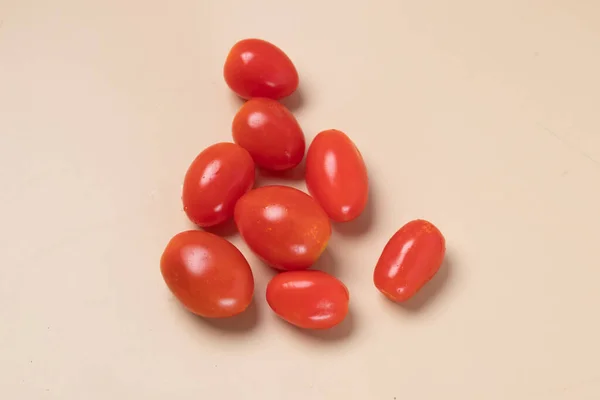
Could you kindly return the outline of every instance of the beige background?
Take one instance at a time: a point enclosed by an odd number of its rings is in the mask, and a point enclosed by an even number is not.
[[[0,254],[0,399],[290,399],[396,400],[405,399],[600,399],[599,243],[600,209],[600,3],[595,0],[455,0],[297,1],[117,0],[0,0]],[[275,317],[264,302],[264,288],[272,272],[255,259],[235,233],[231,237],[251,261],[257,281],[256,302],[244,317],[220,323],[202,321],[182,311],[161,280],[157,261],[167,241],[176,232],[189,228],[178,198],[183,175],[191,159],[208,144],[230,139],[230,123],[239,103],[223,83],[222,64],[231,44],[248,36],[271,40],[289,53],[301,75],[301,93],[288,100],[309,139],[325,127],[346,130],[366,157],[373,186],[370,211],[357,223],[337,228],[321,266],[341,278],[350,288],[352,315],[339,329],[322,334],[297,331]],[[405,221],[419,217],[430,219],[446,234],[449,250],[447,265],[416,299],[404,307],[385,301],[372,284],[372,269],[386,241]],[[283,182],[274,178],[261,178],[261,182]]]

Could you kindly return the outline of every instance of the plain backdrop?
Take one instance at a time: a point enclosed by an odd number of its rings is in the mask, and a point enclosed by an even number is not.
[[[600,206],[600,2],[593,0],[374,0],[370,1],[192,0],[0,0],[0,397],[6,399],[130,399],[391,400],[395,399],[582,400],[600,398],[599,244]],[[240,103],[223,82],[222,68],[227,52],[238,39],[260,37],[280,46],[292,58],[301,76],[300,91],[284,102],[296,115],[309,141],[320,129],[343,129],[360,148],[368,165],[372,193],[368,210],[356,223],[335,226],[334,236],[318,267],[337,275],[351,291],[351,316],[335,330],[319,333],[299,331],[275,317],[264,300],[265,285],[274,272],[255,258],[230,226],[221,231],[246,254],[256,277],[256,296],[251,309],[239,318],[215,323],[185,313],[163,284],[157,261],[171,235],[191,227],[182,210],[180,192],[183,176],[191,160],[208,144],[231,140],[230,123]],[[444,268],[408,305],[396,305],[384,299],[372,285],[373,268],[386,241],[402,225],[413,218],[427,218],[447,236],[448,253]],[[277,182],[305,188],[303,180],[293,177],[260,176],[259,184]]]

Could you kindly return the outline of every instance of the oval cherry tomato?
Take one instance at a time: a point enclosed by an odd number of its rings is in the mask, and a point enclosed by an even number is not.
[[[354,144],[343,132],[336,130],[327,130],[318,134],[314,139],[308,149],[306,163],[306,179],[307,187],[312,196],[318,201],[332,220],[339,222],[349,221],[359,216],[365,208],[368,198],[368,180],[367,171],[362,156]]]
[[[224,67],[224,77],[227,84],[237,95],[245,99],[256,97],[265,97],[275,99],[279,99],[290,95],[297,89],[299,81],[298,74],[294,65],[287,55],[281,49],[266,41],[258,39],[246,39],[238,42],[233,46],[228,55]]]
[[[240,251],[232,244],[219,236],[203,231],[185,231],[174,236],[167,245],[161,257],[161,273],[169,289],[182,304],[192,313],[209,318],[218,318],[229,317],[243,312],[248,306],[252,300],[254,288],[254,281],[250,266]]]
[[[331,234],[331,225],[328,217],[314,199],[307,194],[295,188],[283,186],[266,186],[251,191],[240,198],[235,207],[234,218],[239,232],[250,248],[262,259],[268,264],[280,270],[294,270],[305,269],[314,264],[326,247]]]
[[[441,266],[445,253],[445,239],[439,230],[432,223],[422,220],[415,220],[406,224],[395,233],[386,245],[376,265],[374,272],[374,284],[385,296],[394,301],[401,302],[409,299],[434,276]]]
[[[233,138],[235,142],[247,150],[251,155],[257,165],[265,169],[278,171],[290,169],[298,165],[304,156],[305,148],[305,142],[304,135],[298,123],[293,115],[285,106],[274,100],[265,98],[254,98],[245,103],[239,110],[234,118],[232,125]]]
[[[268,304],[279,317],[296,326],[307,329],[328,329],[342,322],[348,313],[349,301],[349,292],[345,285],[334,277],[321,271],[294,271],[281,273],[275,276],[268,284],[266,294]]]
[[[254,186],[255,172],[254,163],[249,153],[237,144],[231,143],[218,143],[207,148],[198,155],[189,167],[184,180],[182,198],[184,210],[191,221],[202,227],[207,227],[219,224],[233,217],[233,212],[236,201]]]

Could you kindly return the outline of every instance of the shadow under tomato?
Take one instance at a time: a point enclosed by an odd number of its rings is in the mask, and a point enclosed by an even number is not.
[[[222,237],[232,237],[237,235],[238,231],[233,218],[232,218],[224,222],[215,226],[209,227],[204,228],[205,231],[215,234]]]
[[[235,92],[231,91],[230,92],[231,102],[234,106],[236,108],[236,112],[247,100],[244,99],[236,94]]]
[[[348,339],[351,335],[354,329],[355,325],[352,310],[350,309],[345,319],[338,325],[329,329],[319,330],[303,329],[290,324],[282,319],[278,318],[280,322],[285,325],[287,329],[291,331],[298,336],[311,340],[323,342],[339,342]]]
[[[280,100],[281,103],[292,112],[295,112],[299,110],[303,107],[305,102],[305,98],[304,93],[301,86],[299,86],[296,91],[289,96]]]
[[[226,318],[204,318],[191,313],[181,307],[180,308],[185,312],[196,322],[203,327],[208,327],[208,328],[231,333],[244,333],[253,330],[257,325],[259,321],[259,312],[254,298],[247,309],[242,313],[232,317]]]
[[[375,195],[374,186],[371,180],[369,184],[369,196],[365,208],[359,217],[349,222],[333,222],[332,227],[339,233],[346,236],[359,236],[368,233],[373,225],[375,220]]]
[[[304,180],[305,174],[305,160],[303,159],[298,166],[288,170],[282,171],[273,171],[259,168],[257,173],[255,187],[258,187],[268,185],[272,185],[274,180],[284,180],[298,182]]]
[[[313,265],[310,269],[319,270],[324,272],[330,275],[337,276],[337,263],[334,255],[328,246],[323,252],[317,261]]]
[[[295,112],[299,110],[304,106],[305,102],[305,96],[302,87],[298,87],[296,91],[295,91],[289,96],[279,100],[289,111]],[[235,92],[231,91],[230,94],[232,104],[238,109],[244,104],[247,100],[237,95]]]
[[[434,277],[426,284],[410,299],[404,302],[395,304],[401,309],[413,313],[419,312],[425,309],[436,301],[448,287],[450,281],[453,273],[452,258],[447,254],[440,268]],[[386,298],[387,301],[393,303],[393,302]]]

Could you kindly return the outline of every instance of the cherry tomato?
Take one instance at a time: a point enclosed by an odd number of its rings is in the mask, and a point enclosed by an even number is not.
[[[250,266],[240,251],[232,244],[223,238],[207,232],[195,230],[182,232],[174,236],[167,245],[161,257],[161,273],[169,289],[182,304],[192,313],[209,318],[218,318],[229,317],[243,312],[248,306],[252,300],[254,288],[254,281]]]
[[[330,275],[321,271],[311,270],[307,271],[296,271],[284,272],[277,275],[269,282],[266,292],[267,303],[279,317],[296,326],[307,329],[328,329],[342,322],[348,313],[349,301],[349,291],[341,281]]]
[[[249,153],[237,144],[231,143],[218,143],[207,148],[198,155],[189,167],[184,180],[182,198],[184,210],[191,221],[202,227],[207,227],[219,224],[231,218],[233,214],[235,203],[241,196],[253,187],[255,178],[255,172],[254,163]]]
[[[227,84],[237,95],[245,99],[256,97],[265,97],[275,99],[279,99],[290,95],[297,89],[299,81],[298,74],[294,65],[287,55],[281,49],[266,41],[258,39],[246,39],[238,42],[233,46],[228,55],[224,67],[224,77]]]
[[[308,149],[306,163],[306,179],[307,187],[312,196],[317,200],[332,220],[339,222],[349,221],[359,216],[365,208],[368,198],[368,180],[367,171],[362,156],[354,144],[343,132],[336,130],[327,130],[318,134],[314,139]]]
[[[395,233],[385,247],[376,265],[374,272],[374,284],[385,296],[394,301],[401,302],[409,299],[419,290],[434,276],[441,266],[445,253],[445,239],[439,230],[432,223],[422,220],[415,220],[406,224]]]
[[[240,198],[235,207],[234,218],[238,229],[241,235],[251,249],[255,253],[268,264],[279,270],[296,270],[308,268],[317,260],[326,247],[331,234],[331,225],[328,217],[314,199],[307,194],[295,188],[283,186],[266,186],[251,191]]]
[[[304,135],[298,123],[293,115],[285,106],[274,100],[265,98],[254,98],[245,103],[239,110],[234,118],[232,125],[233,138],[235,142],[247,150],[251,155],[257,165],[265,169],[278,171],[290,169],[298,165],[304,156],[305,148],[305,142]]]

